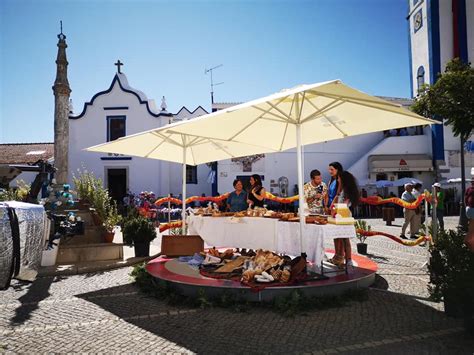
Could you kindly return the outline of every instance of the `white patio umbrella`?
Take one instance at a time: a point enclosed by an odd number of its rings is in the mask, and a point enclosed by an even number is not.
[[[271,151],[267,148],[263,148],[255,145],[209,138],[205,138],[181,133],[176,133],[168,132],[169,130],[178,128],[184,122],[179,122],[158,128],[123,137],[116,140],[87,148],[86,151],[121,154],[162,160],[174,162],[182,164],[182,197],[183,201],[182,210],[182,222],[184,227],[186,223],[185,219],[186,209],[186,165],[194,165],[221,160],[261,153]]]
[[[398,187],[404,186],[405,184],[410,183],[414,185],[418,183],[422,184],[423,183],[421,180],[414,178],[401,178],[401,179],[394,181],[393,182],[393,186]]]
[[[300,86],[279,92],[275,94],[192,119],[181,125],[170,129],[171,131],[212,138],[259,145],[279,151],[297,147],[297,158],[300,218],[300,242],[303,250],[303,225],[305,221],[302,211],[304,201],[303,192],[302,145],[338,139],[350,136],[398,128],[439,123],[425,118],[405,109],[400,105],[363,93],[344,84],[338,80]]]

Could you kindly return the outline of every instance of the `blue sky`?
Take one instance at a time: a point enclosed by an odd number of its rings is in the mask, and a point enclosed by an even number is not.
[[[127,75],[130,85],[142,91],[159,104],[162,96],[166,95],[169,111],[174,112],[184,105],[191,109],[199,105],[210,110],[209,77],[203,74],[206,67],[223,64],[215,73],[215,81],[225,83],[215,88],[215,101],[222,102],[246,101],[303,83],[311,83],[339,78],[348,84],[370,94],[403,97],[410,96],[408,57],[407,0],[394,0],[228,1],[76,0],[1,0],[0,6],[0,142],[45,142],[53,140],[54,99],[51,87],[54,83],[57,36],[61,19],[68,42],[69,79],[75,111],[81,111],[84,103],[97,92],[108,88],[116,71],[114,64],[118,58],[125,63],[121,70]]]

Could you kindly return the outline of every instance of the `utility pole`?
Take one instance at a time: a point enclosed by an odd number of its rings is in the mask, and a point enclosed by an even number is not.
[[[220,85],[224,83],[225,82],[214,83],[213,80],[213,71],[223,66],[223,64],[219,64],[219,65],[213,67],[209,69],[205,69],[205,72],[206,76],[209,72],[210,73],[210,77],[211,101],[211,105],[214,104],[214,86]]]
[[[210,80],[211,108],[211,112],[215,111],[214,110],[213,106],[214,102],[214,86],[220,85],[224,83],[225,82],[214,83],[213,80],[213,71],[223,66],[223,64],[219,64],[219,65],[213,67],[209,69],[205,69],[204,73],[205,73],[206,76],[209,72],[210,74]],[[218,169],[218,165],[217,161],[212,163],[211,167],[211,171],[215,172],[214,173],[214,180],[211,187],[212,191],[212,196],[217,196],[218,194],[218,175],[217,177]]]

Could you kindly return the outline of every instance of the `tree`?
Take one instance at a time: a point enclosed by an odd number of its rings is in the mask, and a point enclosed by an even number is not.
[[[461,160],[461,168],[462,192],[460,218],[460,226],[466,226],[467,222],[464,203],[465,179],[464,145],[474,132],[474,70],[469,63],[462,62],[458,57],[447,63],[446,69],[444,73],[440,74],[436,82],[431,85],[425,85],[420,91],[412,107],[413,111],[426,117],[441,119],[446,126],[451,126],[453,132],[456,137],[460,137],[461,148],[460,152]]]

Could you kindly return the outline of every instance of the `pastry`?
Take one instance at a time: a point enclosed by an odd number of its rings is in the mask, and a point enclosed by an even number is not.
[[[283,283],[287,283],[290,279],[291,274],[289,270],[285,269],[282,272],[280,279],[281,282]]]
[[[214,247],[210,249],[209,248],[208,252],[210,255],[218,257],[220,256],[219,251]]]
[[[216,272],[219,273],[229,273],[241,267],[247,258],[242,256],[237,258],[236,259],[229,262],[223,266],[214,271]]]
[[[270,274],[276,281],[280,280],[282,273],[282,269],[281,271],[278,267],[277,269],[272,269],[270,273]]]
[[[222,253],[220,253],[219,257],[221,257],[223,259],[228,259],[232,258],[232,257],[234,254],[234,250],[232,249],[228,249],[226,250]]]
[[[251,269],[244,271],[242,275],[241,281],[244,282],[248,282],[252,281],[255,275],[255,270]]]
[[[272,281],[273,283],[274,279],[271,275],[264,271],[265,272],[262,272],[261,276],[264,278],[268,279],[271,283]]]

